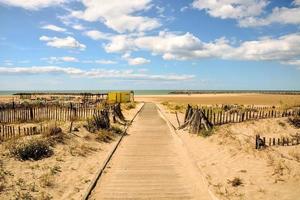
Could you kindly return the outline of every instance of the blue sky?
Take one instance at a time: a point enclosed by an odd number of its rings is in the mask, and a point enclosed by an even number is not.
[[[255,0],[173,0],[169,1],[157,0],[50,0],[37,1],[33,0],[0,0],[0,90],[40,90],[57,89],[61,90],[76,89],[214,89],[278,89],[283,90],[287,89],[300,90],[300,0],[287,1]]]

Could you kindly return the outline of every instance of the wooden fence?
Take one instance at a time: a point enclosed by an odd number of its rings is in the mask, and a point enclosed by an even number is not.
[[[48,130],[48,126],[43,126],[43,125],[27,127],[14,126],[10,125],[10,126],[5,125],[1,125],[0,128],[0,141],[4,141],[10,139],[26,136],[31,135],[35,135],[43,133],[47,131]]]
[[[260,135],[256,135],[255,142],[255,148],[258,149],[268,146],[286,146],[299,145],[300,143],[300,137],[288,137],[274,138],[270,138],[266,139],[266,137],[262,137],[261,139]]]
[[[272,109],[266,108],[254,109],[238,110],[220,111],[216,112],[213,108],[193,108],[192,106],[188,105],[185,115],[184,122],[179,128],[180,129],[189,126],[189,130],[190,130],[194,133],[198,133],[201,129],[205,128],[206,130],[216,125],[220,125],[230,123],[238,123],[246,121],[253,120],[271,118],[287,117],[292,116],[300,116],[300,109],[298,108],[286,110]]]
[[[66,121],[70,121],[74,119],[86,119],[90,117],[95,113],[97,109],[96,108],[78,107],[80,108],[72,107],[74,108],[68,107],[50,106],[52,107],[33,107],[17,109],[8,109],[0,110],[0,123],[8,123],[23,122],[38,121],[47,120]]]
[[[207,119],[214,125],[219,125],[229,123],[236,123],[257,119],[276,118],[293,116],[300,115],[300,113],[299,109],[291,110],[285,110],[283,111],[274,109],[270,110],[269,109],[253,110],[255,111],[250,110],[246,110],[243,112],[229,112],[231,111],[224,112],[226,111],[215,112],[214,113],[212,109],[203,110],[203,111]]]
[[[0,110],[9,109],[25,108],[34,107],[49,107],[53,106],[66,107],[78,108],[83,107],[87,107],[91,108],[101,106],[99,105],[103,105],[103,102],[91,103],[85,103],[67,102],[37,102],[23,103],[15,102],[11,102],[9,103],[0,103]]]

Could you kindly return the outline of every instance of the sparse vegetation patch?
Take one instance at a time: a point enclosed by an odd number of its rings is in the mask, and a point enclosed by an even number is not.
[[[54,153],[53,152],[48,141],[44,139],[38,139],[34,138],[29,140],[24,140],[14,141],[10,144],[9,149],[10,154],[15,157],[21,160],[39,160],[50,156]]]

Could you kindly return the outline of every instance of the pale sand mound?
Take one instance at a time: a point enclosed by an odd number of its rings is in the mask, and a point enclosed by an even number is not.
[[[200,136],[190,134],[186,131],[179,131],[178,133],[198,166],[205,176],[212,191],[221,199],[247,199],[251,200],[262,199],[283,199],[292,200],[299,199],[300,193],[299,184],[300,186],[300,146],[270,147],[264,150],[255,150],[255,134],[268,137],[275,137],[286,136],[300,132],[300,130],[292,127],[287,123],[287,118],[281,119],[270,119],[246,122],[245,123],[225,125],[218,127],[214,134],[206,139]],[[239,178],[243,184],[233,188],[231,181],[235,178]],[[166,114],[173,124],[177,126],[175,115],[165,111]],[[182,113],[180,116],[182,122]]]

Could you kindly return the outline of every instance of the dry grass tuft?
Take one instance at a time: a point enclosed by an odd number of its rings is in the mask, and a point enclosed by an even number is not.
[[[96,133],[97,135],[96,140],[102,142],[108,143],[114,140],[115,135],[114,132],[113,132],[109,130],[101,130]]]
[[[298,162],[300,162],[300,152],[294,149],[295,150],[291,150],[287,153]]]
[[[286,127],[286,124],[283,122],[279,121],[278,124],[283,127]]]
[[[61,128],[56,126],[57,125],[51,125],[48,130],[44,133],[43,133],[42,137],[43,136],[48,139],[49,142],[52,146],[57,143],[61,143],[64,144],[66,137],[66,136],[63,132]]]
[[[39,180],[41,187],[45,188],[48,187],[52,187],[54,184],[54,177],[52,173],[50,172],[49,172],[42,174],[39,178]]]
[[[84,157],[91,153],[91,152],[95,151],[99,150],[98,149],[85,144],[71,144],[69,147],[69,151],[72,156],[80,156]]]
[[[122,104],[122,107],[126,110],[130,110],[136,108],[136,102],[128,102],[130,103],[126,103]]]
[[[186,104],[172,103],[171,103],[167,101],[160,103],[165,106],[166,107],[168,107],[166,108],[172,112],[176,112],[175,111],[177,112],[184,113],[186,109],[187,105],[186,107]]]
[[[297,117],[291,117],[288,119],[290,124],[295,127],[298,128],[300,128],[300,116],[295,116]]]

